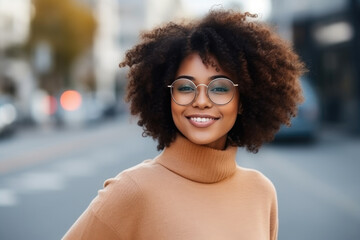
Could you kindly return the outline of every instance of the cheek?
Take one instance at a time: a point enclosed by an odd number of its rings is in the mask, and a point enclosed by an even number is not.
[[[227,108],[223,109],[224,117],[225,115],[227,119],[229,124],[234,125],[239,111],[238,97],[236,97],[225,107]]]
[[[231,125],[231,127],[234,125],[238,114],[238,112],[237,108],[233,107],[235,108],[228,109],[224,111],[223,110],[224,116],[226,119],[227,124]]]
[[[171,111],[173,120],[176,126],[178,127],[178,123],[179,119],[180,118],[183,111],[182,107],[178,105],[172,101],[171,104]]]
[[[171,111],[173,118],[174,118],[177,112],[176,106],[174,104],[172,100],[171,105]]]

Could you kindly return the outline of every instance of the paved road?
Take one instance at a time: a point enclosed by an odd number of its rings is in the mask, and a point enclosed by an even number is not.
[[[0,240],[26,239],[43,240],[59,239],[86,207],[102,186],[104,180],[115,175],[122,170],[153,156],[157,155],[156,144],[150,138],[141,138],[141,130],[136,124],[134,119],[131,124],[126,118],[91,127],[54,130],[50,129],[35,129],[16,134],[12,138],[0,140]],[[252,154],[240,149],[237,156],[239,165],[259,169],[273,181],[278,191],[280,224],[279,239],[284,240],[312,240],[353,240],[360,239],[360,174],[360,140],[334,134],[324,134],[315,145],[268,145],[262,148],[258,154]]]

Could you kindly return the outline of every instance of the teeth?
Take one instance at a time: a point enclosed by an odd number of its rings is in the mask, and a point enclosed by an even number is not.
[[[212,120],[216,120],[213,118],[205,118],[195,117],[191,117],[191,120],[197,122],[207,122]]]

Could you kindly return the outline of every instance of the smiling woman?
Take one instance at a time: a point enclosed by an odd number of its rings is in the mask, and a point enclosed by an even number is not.
[[[194,83],[198,84],[191,95],[188,90],[184,93],[175,93],[180,91],[175,87],[172,88],[173,100],[171,106],[172,117],[176,127],[185,137],[194,143],[218,149],[224,149],[226,144],[227,134],[233,126],[236,120],[239,109],[239,95],[230,79],[230,75],[221,69],[215,58],[210,59],[218,66],[219,70],[211,66],[206,66],[202,61],[201,57],[196,52],[187,56],[181,63],[177,72],[175,83],[179,83],[179,80],[190,78]],[[222,86],[220,92],[214,92],[216,88],[208,85],[214,85],[214,83]],[[187,99],[190,95],[192,101],[182,102],[188,104],[179,104],[181,98]],[[225,82],[222,84],[218,81]]]
[[[171,22],[142,34],[140,43],[129,50],[120,66],[130,68],[127,99],[130,103],[131,114],[139,116],[138,125],[143,126],[143,135],[151,136],[158,141],[158,149],[163,151],[159,155],[127,170],[106,181],[102,190],[67,233],[63,239],[165,239],[180,240],[195,239],[199,240],[220,239],[272,240],[277,239],[278,224],[276,191],[270,180],[257,171],[241,167],[236,164],[237,147],[244,147],[255,154],[264,142],[271,141],[282,124],[289,124],[291,117],[296,115],[297,106],[302,100],[301,90],[298,78],[304,70],[303,65],[289,46],[264,25],[247,19],[254,16],[248,13],[220,10],[214,10],[202,19],[180,24]]]

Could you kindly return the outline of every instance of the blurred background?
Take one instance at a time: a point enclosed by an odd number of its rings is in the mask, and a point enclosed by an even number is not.
[[[280,228],[279,239],[350,240],[360,239],[360,28],[360,0],[352,0],[156,0],[0,0],[0,239],[8,240],[15,239],[60,239],[95,196],[105,180],[115,175],[124,169],[157,155],[156,144],[151,138],[141,138],[141,130],[136,124],[136,119],[129,116],[128,106],[123,102],[127,69],[119,69],[118,65],[127,50],[137,42],[139,32],[153,27],[166,21],[201,16],[213,8],[220,7],[257,13],[260,21],[273,25],[282,37],[292,43],[309,70],[301,80],[306,100],[299,108],[298,116],[292,120],[292,126],[281,128],[273,143],[265,145],[258,154],[251,154],[242,149],[238,151],[237,160],[239,165],[260,170],[273,181],[278,191]]]

